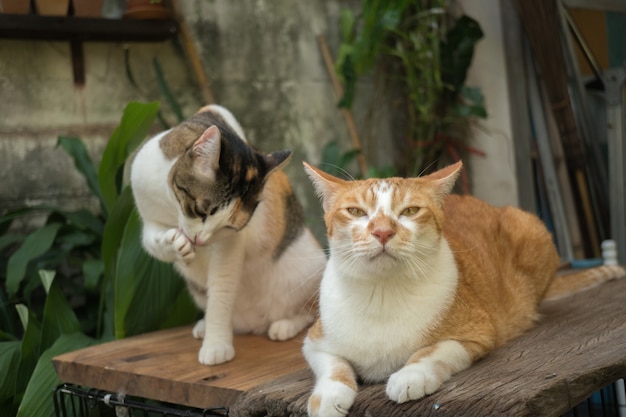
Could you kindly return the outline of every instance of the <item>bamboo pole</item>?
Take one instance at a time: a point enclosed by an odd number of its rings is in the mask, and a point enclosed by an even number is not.
[[[214,97],[209,85],[208,77],[207,77],[199,55],[189,28],[178,7],[177,2],[173,1],[172,5],[175,16],[178,23],[180,39],[193,74],[200,89],[205,106],[206,105],[215,103]]]
[[[352,113],[349,109],[344,108],[340,108],[349,132],[353,148],[359,151],[357,155],[357,160],[361,176],[365,176],[368,170],[367,163],[365,156],[362,151],[361,141],[355,125]],[[334,70],[334,60],[330,51],[324,35],[320,35],[317,37],[327,71],[328,72],[332,82],[334,90],[338,99],[342,98],[344,93],[343,88]]]

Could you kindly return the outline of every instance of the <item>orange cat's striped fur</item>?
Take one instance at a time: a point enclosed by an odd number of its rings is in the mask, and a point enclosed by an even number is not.
[[[303,349],[306,358],[316,376],[316,385],[307,405],[311,416],[332,417],[346,415],[356,396],[358,378],[365,382],[386,382],[386,394],[396,403],[418,399],[435,391],[455,373],[466,368],[493,349],[514,339],[532,326],[538,317],[536,307],[546,295],[557,296],[595,284],[594,272],[601,272],[602,281],[625,274],[621,267],[602,267],[592,273],[582,272],[562,278],[554,278],[560,261],[549,232],[537,217],[512,207],[496,208],[472,197],[449,195],[461,168],[461,162],[424,177],[343,181],[305,164],[305,168],[322,199],[331,254],[320,286],[320,316],[307,335]]]

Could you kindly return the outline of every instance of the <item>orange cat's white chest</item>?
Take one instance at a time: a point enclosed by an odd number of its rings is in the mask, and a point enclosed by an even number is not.
[[[457,269],[447,243],[443,239],[442,248],[432,261],[432,273],[427,277],[416,276],[415,272],[399,266],[387,274],[375,277],[346,277],[340,261],[330,259],[320,288],[320,311],[324,332],[323,345],[329,352],[348,359],[360,376],[367,382],[383,381],[405,364],[408,359],[425,341],[430,332],[450,306],[456,290],[457,278]]]

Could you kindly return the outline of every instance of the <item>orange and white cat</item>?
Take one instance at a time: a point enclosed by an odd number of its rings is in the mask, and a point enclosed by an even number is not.
[[[159,260],[173,263],[185,280],[192,296],[205,315],[193,329],[193,337],[204,338],[198,357],[201,364],[213,365],[231,360],[235,354],[232,342],[233,333],[267,333],[272,340],[285,340],[291,338],[313,322],[315,315],[308,304],[314,299],[326,260],[325,254],[305,224],[303,212],[282,169],[291,154],[290,150],[263,154],[247,143],[241,127],[230,111],[220,106],[210,105],[179,125],[148,140],[141,148],[133,160],[130,177],[135,201],[143,223],[142,242],[146,251]]]
[[[550,287],[560,262],[550,234],[537,217],[512,207],[496,208],[472,197],[449,195],[462,166],[460,162],[424,177],[344,181],[305,164],[305,169],[322,199],[331,254],[320,287],[320,317],[309,331],[304,343],[303,352],[316,377],[316,383],[308,404],[309,416],[333,417],[347,414],[356,397],[359,377],[365,383],[386,381],[386,393],[390,399],[400,403],[421,398],[435,391],[454,374],[466,368],[493,349],[514,339],[531,327],[538,317],[536,307],[547,294],[554,296],[588,285],[595,279],[593,272],[568,276],[568,282],[562,290],[552,291]],[[624,274],[622,267],[599,267],[604,280]]]

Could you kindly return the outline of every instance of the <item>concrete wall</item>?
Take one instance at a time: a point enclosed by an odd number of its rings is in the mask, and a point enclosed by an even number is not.
[[[484,33],[484,38],[477,44],[472,64],[465,84],[480,87],[485,99],[488,116],[486,120],[480,121],[471,133],[472,137],[470,141],[471,146],[485,153],[485,157],[473,155],[467,160],[472,176],[472,194],[494,205],[519,205],[511,117],[509,92],[507,84],[506,62],[507,56],[504,45],[501,7],[510,7],[510,3],[497,0],[459,0],[464,12],[479,22]]]
[[[190,112],[199,105],[183,56],[170,43],[148,44],[84,43],[86,73],[85,87],[74,86],[69,44],[64,42],[0,40],[0,126],[0,211],[22,206],[46,203],[70,209],[97,206],[87,190],[83,179],[73,167],[71,160],[62,149],[56,147],[57,137],[61,135],[81,137],[87,145],[93,158],[97,163],[108,138],[119,121],[126,103],[132,100],[161,100],[152,68],[152,60],[155,56],[160,60],[171,87],[186,112]],[[130,52],[130,65],[137,78],[141,93],[131,85],[125,74],[124,53],[126,47]],[[176,120],[164,105],[165,116],[171,123]]]
[[[188,117],[204,103],[180,44],[176,41],[157,43],[84,43],[86,82],[84,88],[73,85],[69,44],[65,42],[0,40],[0,143],[0,212],[19,206],[44,202],[68,208],[97,207],[67,156],[55,146],[58,135],[82,136],[96,160],[117,123],[127,102],[133,100],[161,100],[164,113],[170,124],[176,121],[159,92],[152,67],[152,59],[156,57],[160,61],[171,89]],[[360,1],[325,0],[298,2],[287,0],[251,0],[247,2],[223,0],[185,0],[177,3],[189,27],[216,101],[232,110],[254,145],[266,151],[288,148],[294,151],[294,156],[286,169],[306,210],[308,220],[319,238],[325,235],[319,203],[301,167],[302,159],[318,165],[323,145],[337,140],[345,151],[352,147],[344,120],[336,107],[337,99],[320,53],[316,36],[324,34],[333,52],[339,43],[338,23],[341,7],[359,8]],[[391,164],[392,156],[388,111],[393,108],[384,98],[374,80],[368,78],[360,83],[354,116],[369,163],[378,167]],[[130,64],[141,89],[134,88],[126,77],[124,63],[125,48],[130,48]],[[502,166],[479,161],[483,171],[491,174]],[[472,78],[478,85],[500,81],[501,74],[485,79]],[[501,116],[491,106],[500,106],[486,94],[492,120]],[[490,161],[502,159],[498,151],[488,151]],[[500,28],[493,31],[487,26],[486,35],[501,37]],[[485,14],[479,19],[484,26],[485,20],[499,19],[493,14]],[[481,53],[489,55],[490,46],[481,44]],[[499,66],[504,58],[500,52],[496,58]],[[486,175],[487,180],[500,175]],[[495,187],[499,196],[503,188]],[[508,178],[504,189],[511,185]],[[482,42],[500,42],[496,39]]]
[[[156,57],[160,61],[171,89],[188,117],[204,103],[180,44],[176,41],[157,43],[84,43],[86,82],[84,88],[73,85],[70,50],[68,42],[22,41],[0,39],[0,151],[0,212],[27,204],[48,203],[71,209],[82,207],[97,207],[65,153],[55,147],[58,135],[80,136],[85,140],[94,159],[98,160],[105,143],[118,122],[127,102],[133,100],[161,100],[166,119],[173,124],[176,120],[160,94],[152,67],[152,59]],[[338,41],[338,15],[347,2],[332,1],[302,2],[260,0],[244,2],[194,0],[179,3],[183,14],[190,27],[217,102],[231,109],[240,120],[251,142],[262,150],[293,149],[294,156],[287,169],[294,182],[296,191],[307,208],[308,217],[320,238],[324,235],[319,204],[301,167],[302,159],[319,164],[322,147],[331,140],[338,140],[346,150],[350,148],[347,130],[336,105],[336,99],[318,47],[316,36],[324,33],[333,50]],[[125,47],[130,49],[130,64],[141,90],[133,87],[126,76],[124,62]]]

